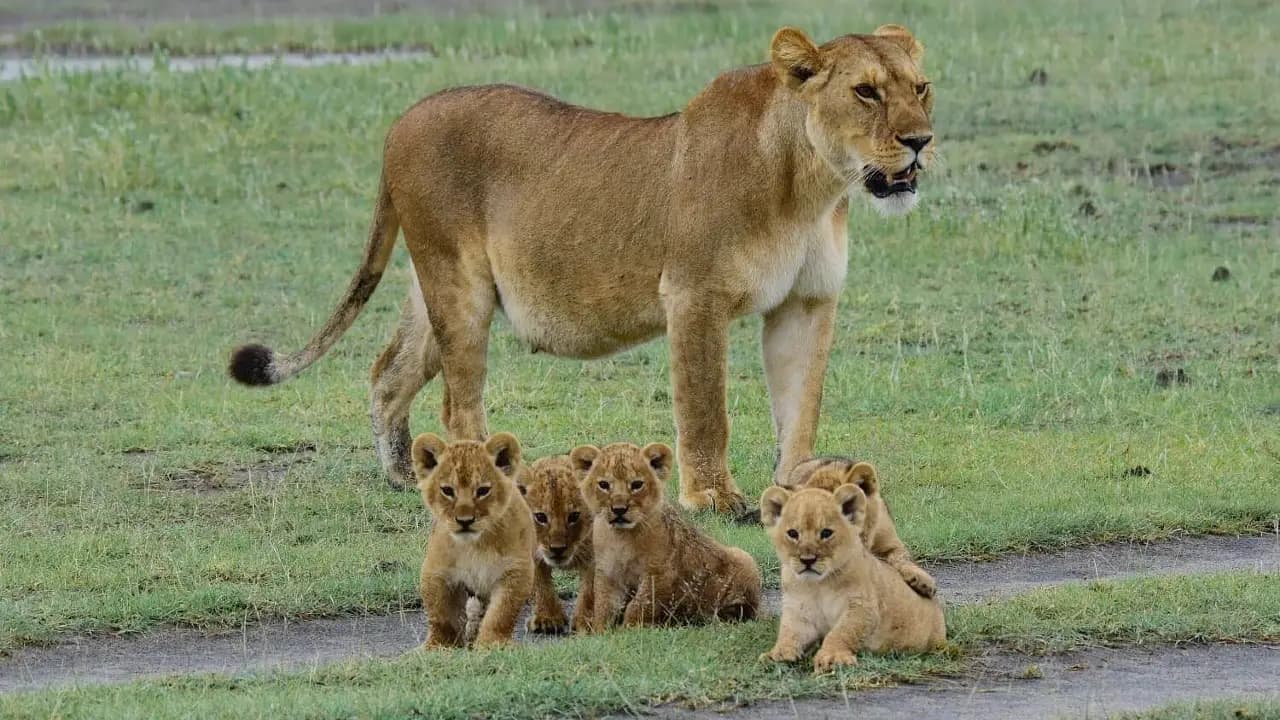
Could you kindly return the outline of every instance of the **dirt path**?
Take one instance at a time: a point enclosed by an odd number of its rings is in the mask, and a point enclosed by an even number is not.
[[[266,669],[308,667],[347,659],[396,655],[415,647],[423,640],[424,626],[419,610],[394,614],[301,621],[275,620],[215,633],[191,629],[163,629],[137,636],[83,638],[56,646],[20,649],[0,661],[0,692],[64,685],[121,682],[141,677],[203,672],[239,673]],[[987,563],[948,564],[931,567],[947,602],[957,603],[1006,596],[1044,585],[1144,574],[1188,573],[1240,569],[1277,570],[1280,566],[1280,535],[1240,538],[1224,537],[1190,538],[1149,545],[1113,544],[1047,554],[1010,557]],[[765,600],[771,611],[776,612],[778,597],[776,589]]]
[[[1199,645],[1182,647],[1162,646],[1151,648],[1098,649],[1041,658],[998,654],[983,659],[980,670],[967,678],[862,692],[848,698],[773,702],[728,712],[686,711],[664,707],[655,711],[659,716],[681,720],[819,720],[856,717],[862,720],[909,718],[949,718],[955,720],[985,720],[1041,718],[1098,718],[1122,711],[1136,711],[1199,698],[1280,698],[1280,647],[1249,645]],[[1031,664],[1042,677],[1034,679],[1025,678]]]

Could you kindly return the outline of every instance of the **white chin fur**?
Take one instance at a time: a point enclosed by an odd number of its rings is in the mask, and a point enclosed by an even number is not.
[[[872,204],[881,215],[888,217],[905,215],[915,208],[918,202],[918,192],[901,192],[882,198],[870,196]]]

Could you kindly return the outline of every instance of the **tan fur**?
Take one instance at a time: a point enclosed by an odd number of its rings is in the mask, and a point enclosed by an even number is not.
[[[672,451],[668,446],[656,443],[643,448],[627,443],[615,443],[600,449],[586,445],[575,449],[571,456],[580,473],[583,496],[594,514],[593,537],[595,552],[595,603],[592,624],[596,631],[615,625],[620,618],[626,626],[655,625],[703,621],[713,618],[733,620],[754,618],[759,608],[762,578],[754,561],[745,551],[716,543],[664,500],[664,486],[670,471]]]
[[[728,327],[736,317],[762,313],[764,364],[779,452],[777,479],[812,452],[837,303],[848,263],[846,224],[848,195],[871,190],[870,178],[909,175],[933,162],[935,143],[917,151],[906,144],[929,136],[932,95],[918,65],[918,44],[903,27],[887,26],[871,35],[846,35],[817,47],[802,31],[784,27],[772,41],[769,63],[729,70],[718,77],[676,114],[640,119],[574,106],[529,89],[501,85],[448,89],[418,102],[387,133],[381,186],[363,263],[330,321],[302,351],[286,357],[261,346],[242,347],[232,357],[231,374],[249,384],[274,384],[296,374],[323,354],[349,326],[379,280],[401,229],[416,276],[393,340],[374,365],[371,412],[377,453],[394,487],[408,479],[408,412],[415,394],[439,372],[444,378],[442,418],[451,438],[480,440],[487,432],[483,397],[490,322],[496,310],[505,313],[515,334],[533,351],[577,358],[602,357],[661,335],[669,335],[682,505],[738,513],[745,506],[727,464],[729,433],[726,394]],[[914,191],[871,200],[887,212],[905,212],[916,202]],[[859,84],[877,87],[874,101],[854,95]]]
[[[893,568],[873,555],[861,541],[866,517],[866,497],[856,485],[846,484],[830,492],[812,487],[793,494],[778,486],[767,489],[761,499],[761,512],[781,565],[782,611],[777,640],[773,649],[760,657],[775,662],[797,662],[814,643],[822,642],[814,658],[815,673],[825,673],[838,666],[856,665],[856,652],[925,651],[941,648],[946,642],[944,614],[940,602],[912,591]]]
[[[888,508],[879,490],[879,480],[875,469],[871,464],[838,457],[811,458],[798,465],[780,486],[792,490],[816,488],[832,492],[841,485],[854,484],[862,490],[867,497],[866,520],[862,540],[873,554],[897,570],[912,589],[928,599],[936,594],[936,583],[932,576],[913,562],[910,553],[899,538]]]
[[[528,508],[516,489],[513,478],[523,473],[518,440],[508,433],[498,433],[485,442],[463,441],[448,443],[430,432],[418,436],[412,446],[413,462],[423,500],[434,516],[421,575],[420,588],[428,623],[427,647],[460,647],[467,643],[467,601],[470,596],[480,600],[482,616],[475,637],[476,646],[510,643],[518,615],[532,592],[534,529]]]
[[[574,632],[588,631],[594,605],[594,567],[591,526],[592,516],[581,494],[578,482],[579,478],[568,455],[541,458],[532,464],[518,484],[533,517],[537,541],[535,559],[534,611],[528,622],[529,632],[556,634],[566,631],[569,627],[553,581],[553,568],[576,573],[579,579],[579,591],[571,626]]]

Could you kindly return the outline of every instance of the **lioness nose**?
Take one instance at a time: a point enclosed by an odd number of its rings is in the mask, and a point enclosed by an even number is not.
[[[917,134],[908,136],[898,136],[897,139],[900,143],[919,153],[930,143],[933,138],[933,134]]]

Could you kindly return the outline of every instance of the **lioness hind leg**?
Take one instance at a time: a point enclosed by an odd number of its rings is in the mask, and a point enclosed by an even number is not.
[[[400,321],[392,340],[379,357],[372,370],[371,418],[375,449],[391,487],[404,490],[416,485],[409,453],[411,442],[409,415],[413,400],[425,385],[441,371],[439,350],[431,331],[424,306],[416,285],[405,302]]]

